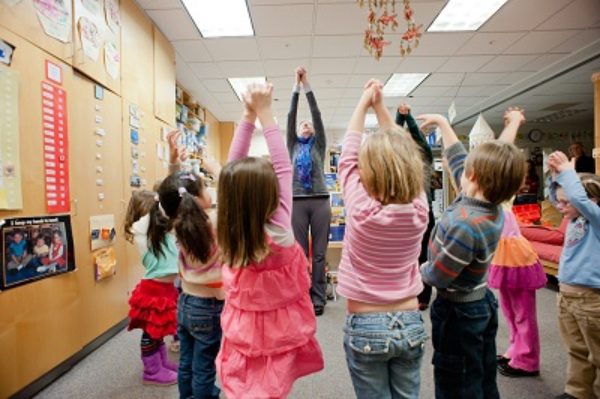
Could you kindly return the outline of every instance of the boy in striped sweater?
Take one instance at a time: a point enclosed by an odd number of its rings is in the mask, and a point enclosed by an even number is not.
[[[422,126],[436,125],[440,128],[445,148],[444,154],[459,192],[457,198],[446,210],[432,232],[428,260],[421,268],[422,277],[425,282],[437,288],[437,297],[431,309],[434,373],[436,398],[490,399],[499,397],[496,381],[496,362],[497,302],[493,294],[487,287],[487,271],[500,237],[503,226],[503,214],[499,205],[513,196],[522,184],[526,169],[524,156],[512,143],[515,135],[506,132],[515,132],[524,119],[522,112],[518,110],[510,110],[505,113],[506,127],[499,140],[484,143],[468,154],[446,119],[440,115],[422,115],[417,119],[424,119]]]

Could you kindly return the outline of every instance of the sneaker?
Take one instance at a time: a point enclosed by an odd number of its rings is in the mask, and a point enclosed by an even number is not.
[[[497,364],[500,365],[504,364],[508,364],[511,359],[506,357],[502,355],[498,355],[497,358]]]
[[[560,395],[555,397],[555,399],[577,399],[577,398],[567,393],[564,393]]]
[[[505,364],[498,364],[498,369],[500,373],[505,376],[513,378],[524,377],[535,377],[540,375],[539,370],[533,371],[528,371],[521,369],[512,367],[507,363]]]
[[[324,306],[322,305],[314,305],[314,311],[316,316],[320,316],[324,314]]]
[[[16,269],[18,270],[16,271],[20,271],[22,270],[24,266],[23,264],[19,264]]]
[[[40,266],[36,269],[37,273],[44,273],[48,271],[49,269],[49,267],[47,266]]]

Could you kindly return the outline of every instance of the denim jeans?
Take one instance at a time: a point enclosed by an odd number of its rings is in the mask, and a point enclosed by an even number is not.
[[[432,332],[432,340],[434,348],[433,363],[434,367],[435,395],[436,399],[499,399],[499,394],[496,383],[496,370],[497,366],[495,341],[498,325],[498,303],[492,292],[487,290],[485,297],[477,301],[465,303],[455,303],[439,297],[434,301],[431,310]]]
[[[222,333],[220,322],[220,317],[223,307],[224,301],[213,298],[202,298],[182,293],[179,298],[178,307],[178,327],[177,332],[180,342],[180,360],[178,376],[180,399],[215,399],[219,397],[220,390],[215,384],[216,373],[215,360],[220,348]]]
[[[344,346],[347,363],[355,392],[358,399],[376,399],[400,398],[407,399],[418,398],[420,385],[420,367],[424,349],[424,343],[427,338],[424,328],[423,320],[419,311],[353,314],[346,316],[344,331]]]

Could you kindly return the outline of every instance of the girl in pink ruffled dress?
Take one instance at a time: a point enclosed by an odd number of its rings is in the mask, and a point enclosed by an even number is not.
[[[309,294],[310,282],[307,269],[308,263],[303,251],[294,238],[291,222],[292,188],[292,168],[284,142],[271,111],[272,85],[251,85],[244,97],[245,109],[244,116],[237,129],[231,146],[227,164],[221,172],[218,189],[218,242],[222,251],[224,264],[222,275],[226,298],[221,318],[223,337],[216,364],[223,391],[229,399],[244,398],[286,398],[296,379],[322,369],[324,365],[321,350],[315,337],[316,323],[313,307]],[[272,161],[262,158],[247,157],[257,115],[261,123]]]

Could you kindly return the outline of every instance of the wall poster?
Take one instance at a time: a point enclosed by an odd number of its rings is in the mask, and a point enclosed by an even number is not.
[[[0,284],[1,289],[5,290],[37,280],[75,270],[75,264],[70,215],[48,216],[25,218],[4,219],[0,228],[3,251]]]
[[[42,100],[44,151],[44,162],[46,193],[46,204],[48,213],[64,213],[70,210],[69,168],[68,159],[68,128],[66,91],[58,86],[42,81]]]
[[[119,0],[105,0],[105,9],[106,21],[108,26],[113,32],[118,33],[120,28],[121,20],[120,22],[120,17]]]
[[[49,36],[66,43],[70,41],[71,28],[72,24],[72,18],[71,1],[67,0],[32,0],[44,32]]]
[[[6,67],[0,65],[0,93],[4,94],[0,96],[0,209],[22,209],[21,167],[20,162],[19,124],[18,93],[18,73]]]
[[[100,52],[101,42],[102,40],[98,28],[93,21],[85,17],[80,17],[78,24],[78,28],[83,51],[86,56],[94,61],[98,61]]]

